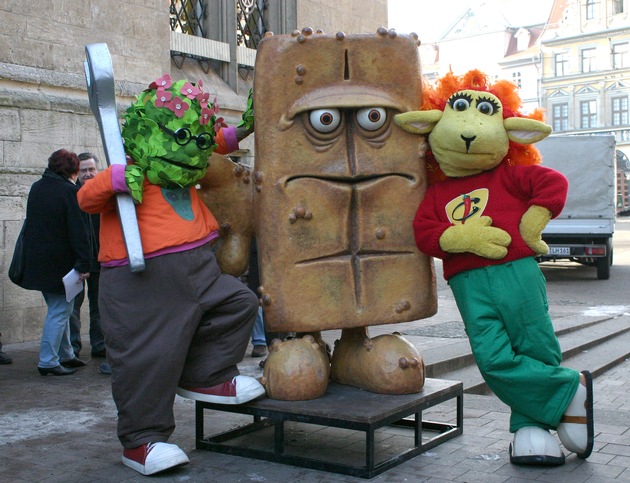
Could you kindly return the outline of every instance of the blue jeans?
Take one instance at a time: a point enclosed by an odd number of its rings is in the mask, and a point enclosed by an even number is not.
[[[259,307],[257,316],[252,331],[252,345],[255,346],[260,345],[265,346],[267,345],[265,335],[263,315],[262,307]]]
[[[44,323],[40,345],[39,368],[54,368],[62,362],[70,360],[74,358],[74,353],[70,341],[69,320],[73,307],[73,301],[67,302],[64,294],[42,292],[48,308],[46,317]]]

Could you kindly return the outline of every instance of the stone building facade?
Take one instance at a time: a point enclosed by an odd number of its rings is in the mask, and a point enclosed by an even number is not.
[[[17,236],[23,221],[30,186],[41,176],[52,151],[63,148],[78,152],[89,151],[99,155],[104,168],[105,159],[96,122],[89,108],[84,75],[85,44],[106,43],[111,53],[116,85],[117,105],[120,115],[140,91],[164,72],[176,79],[203,80],[206,91],[216,94],[222,110],[221,114],[229,124],[237,122],[246,104],[246,96],[252,84],[255,47],[243,40],[243,30],[237,29],[237,22],[244,22],[244,13],[263,14],[255,21],[266,30],[279,34],[307,26],[329,32],[374,32],[378,27],[387,25],[387,0],[129,0],[122,2],[111,0],[7,0],[0,5],[0,117],[0,327],[3,344],[36,340],[40,337],[46,306],[40,293],[21,289],[10,282],[6,275]],[[205,11],[192,35],[174,21],[182,8],[197,12]],[[241,153],[251,159],[254,141],[247,140]]]

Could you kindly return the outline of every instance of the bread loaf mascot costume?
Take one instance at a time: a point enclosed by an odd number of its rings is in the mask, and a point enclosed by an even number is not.
[[[198,195],[195,185],[204,177],[212,177],[213,165],[208,170],[208,158],[214,149],[225,153],[238,148],[237,129],[223,126],[216,114],[217,108],[199,83],[172,80],[167,74],[152,83],[127,110],[122,133],[126,153],[130,158],[127,165],[112,165],[83,186],[78,195],[81,208],[88,213],[101,213],[100,248],[99,260],[102,265],[99,302],[107,349],[107,358],[112,368],[112,394],[118,410],[118,436],[124,448],[122,463],[147,476],[189,462],[187,455],[175,445],[166,443],[175,426],[172,406],[176,393],[188,398],[222,404],[241,404],[264,394],[264,388],[255,378],[239,375],[237,367],[245,353],[258,308],[258,298],[237,279],[220,271],[211,246],[218,236],[219,224]],[[117,193],[130,193],[136,202],[136,210],[146,266],[144,271],[132,273],[127,264],[127,256],[114,199]]]
[[[296,332],[307,335],[283,342],[273,341],[261,380],[270,398],[286,400],[305,400],[324,396],[329,380],[383,394],[404,394],[420,392],[424,383],[424,368],[420,354],[414,346],[396,333],[369,337],[368,326],[406,322],[435,314],[436,302],[433,264],[415,245],[411,225],[416,208],[426,189],[425,167],[418,161],[419,139],[394,125],[393,116],[421,105],[421,90],[418,40],[383,28],[372,34],[328,34],[306,28],[291,34],[265,37],[257,50],[254,102],[256,129],[256,161],[253,175],[255,228],[260,264],[261,283],[260,292],[267,331]],[[320,331],[341,328],[341,338],[335,344],[330,361]]]
[[[564,463],[565,456],[549,430],[556,430],[565,448],[583,459],[591,454],[594,439],[592,378],[588,371],[579,372],[560,366],[561,351],[549,316],[545,280],[536,262],[535,255],[547,253],[548,248],[540,236],[548,221],[562,211],[567,191],[567,181],[560,173],[538,165],[540,158],[532,144],[548,136],[552,128],[540,121],[540,113],[527,117],[519,112],[521,105],[515,85],[504,80],[492,84],[482,72],[472,71],[460,77],[448,74],[431,89],[425,89],[423,110],[396,115],[395,122],[410,132],[428,135],[430,150],[428,157],[430,185],[413,221],[416,243],[422,252],[443,260],[444,277],[449,283],[462,316],[476,362],[490,389],[511,408],[510,430],[515,435],[510,447],[510,462],[518,464],[558,465]]]

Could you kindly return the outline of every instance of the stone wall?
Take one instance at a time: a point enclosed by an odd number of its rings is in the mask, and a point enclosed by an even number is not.
[[[387,0],[372,0],[368,1],[356,0],[316,0],[312,1],[297,1],[297,28],[310,27],[315,30],[320,29],[329,34],[341,31],[348,33],[369,33],[374,32],[380,27],[387,27],[388,22],[387,11]]]
[[[65,148],[78,152],[93,151],[103,158],[99,130],[88,106],[83,63],[85,58],[84,45],[104,41],[110,49],[117,84],[118,106],[121,112],[150,79],[170,70],[168,0],[109,2],[95,0],[69,0],[62,2],[35,0],[9,0],[0,6],[0,78],[0,327],[3,343],[19,342],[39,339],[46,306],[39,292],[26,291],[12,284],[6,276],[16,238],[25,215],[26,200],[31,184],[40,177],[46,166],[49,155],[58,148]]]
[[[246,103],[245,96],[253,78],[252,71],[242,73],[237,91],[231,90],[213,70],[205,72],[195,60],[186,60],[179,68],[170,59],[169,0],[65,0],[61,2],[50,0],[5,0],[0,5],[0,101],[0,329],[4,344],[39,340],[46,307],[40,293],[21,289],[10,282],[6,276],[16,238],[25,215],[26,201],[30,187],[42,174],[52,151],[63,148],[78,152],[89,151],[99,155],[103,165],[105,161],[97,125],[88,105],[84,74],[85,44],[106,42],[111,54],[116,83],[118,113],[123,112],[136,94],[164,72],[169,72],[174,78],[203,79],[206,90],[217,95],[222,109],[221,115],[230,123],[237,122]],[[371,32],[387,23],[387,0],[340,0],[300,1],[295,2],[297,26],[310,26],[328,31]],[[241,146],[253,153],[253,140],[248,140]]]

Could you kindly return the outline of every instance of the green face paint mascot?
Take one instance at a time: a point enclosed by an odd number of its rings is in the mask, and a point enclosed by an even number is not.
[[[176,393],[190,399],[226,404],[239,404],[263,395],[265,389],[253,378],[239,375],[237,364],[243,359],[258,309],[258,298],[235,277],[221,273],[210,244],[218,237],[219,226],[216,219],[199,197],[195,186],[206,174],[211,152],[227,153],[238,148],[237,129],[225,126],[217,115],[217,107],[203,91],[202,82],[173,81],[168,74],[151,83],[127,110],[122,135],[128,159],[128,165],[113,165],[85,184],[78,194],[81,209],[89,213],[101,213],[100,246],[99,260],[102,266],[100,282],[100,315],[106,341],[107,358],[112,368],[112,393],[118,409],[118,435],[123,447],[123,463],[147,476],[189,462],[186,454],[175,445],[166,443],[175,426],[172,405]],[[130,193],[136,202],[136,211],[146,266],[144,272],[130,272],[114,198],[117,193]]]
[[[534,257],[547,252],[548,248],[541,238],[541,233],[551,217],[558,215],[564,206],[568,182],[560,173],[538,165],[540,158],[532,144],[548,136],[552,128],[538,120],[540,113],[527,117],[520,113],[521,102],[513,84],[503,80],[492,84],[482,72],[472,71],[460,77],[448,74],[433,87],[425,90],[423,110],[396,115],[395,122],[409,132],[428,135],[429,149],[427,164],[431,183],[417,211],[413,225],[418,248],[425,253],[443,260],[444,275],[453,291],[478,366],[487,384],[498,397],[511,408],[510,431],[515,434],[510,449],[511,463],[555,465],[564,463],[565,456],[549,430],[556,430],[565,448],[583,459],[590,455],[593,445],[592,377],[588,371],[579,372],[560,366],[561,352],[548,312],[545,281]]]

